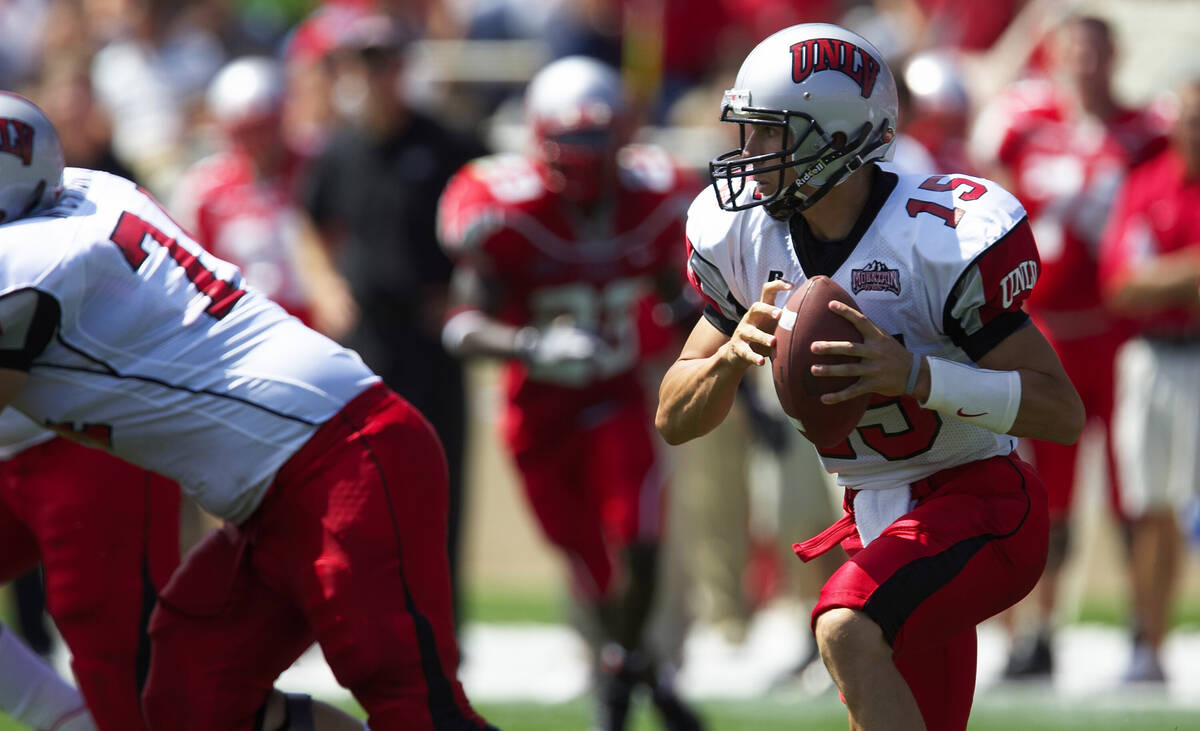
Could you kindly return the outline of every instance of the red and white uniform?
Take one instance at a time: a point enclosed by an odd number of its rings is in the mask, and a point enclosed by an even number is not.
[[[10,408],[0,416],[0,585],[41,564],[44,572],[48,609],[70,651],[72,671],[98,728],[104,731],[137,731],[144,728],[139,693],[147,671],[146,619],[157,596],[179,563],[179,488],[167,479],[97,450],[57,437]]]
[[[1162,120],[1147,112],[1127,110],[1104,124],[1072,114],[1070,103],[1051,82],[1039,79],[1017,83],[981,114],[976,136],[983,155],[1010,172],[1016,193],[1029,213],[1043,264],[1037,289],[1027,304],[1028,311],[1056,349],[1070,378],[1078,389],[1089,416],[1110,422],[1113,403],[1113,359],[1126,332],[1102,307],[1098,273],[1098,250],[1114,197],[1128,169],[1162,146]],[[1075,480],[1076,446],[1035,441],[1031,442],[1038,469],[1050,488],[1052,517],[1066,519]]]
[[[144,700],[150,729],[249,729],[275,678],[314,640],[320,642],[335,673],[360,699],[375,729],[433,729],[437,718],[455,719],[459,728],[482,728],[455,679],[457,648],[453,637],[446,552],[446,469],[439,442],[428,425],[412,407],[386,389],[356,355],[306,327],[257,291],[245,288],[240,270],[203,250],[145,193],[125,178],[69,167],[59,202],[41,215],[3,225],[0,262],[0,367],[25,371],[29,378],[11,404],[34,420],[174,480],[205,509],[231,522],[196,547],[165,589],[152,621],[153,657]]]
[[[909,351],[970,363],[1027,321],[1021,306],[1030,293],[1038,272],[1038,255],[1022,208],[1012,195],[991,181],[965,176],[896,175],[889,172],[883,176],[897,184],[843,262],[833,271],[805,271],[789,223],[771,218],[761,206],[732,216],[718,208],[711,189],[699,194],[688,213],[689,278],[707,302],[706,317],[728,335],[768,280],[781,278],[800,286],[810,275],[827,274],[853,296],[863,312],[885,331],[900,336]],[[858,489],[884,489],[913,482],[948,467],[1013,451],[1017,439],[921,408],[912,397],[876,399],[858,427],[841,446],[820,451],[823,466],[838,477],[839,484]],[[789,293],[782,292],[775,303],[782,307]]]
[[[610,214],[587,224],[569,218],[569,207],[548,189],[542,168],[533,158],[501,154],[473,161],[452,178],[439,204],[439,236],[458,267],[470,267],[500,292],[492,316],[512,326],[546,327],[561,319],[600,335],[605,344],[587,375],[566,377],[552,368],[536,368],[517,361],[507,363],[503,377],[505,404],[502,428],[532,504],[548,537],[587,567],[585,591],[606,593],[613,572],[609,546],[657,536],[663,476],[657,466],[645,396],[636,369],[641,360],[638,319],[641,303],[651,295],[654,275],[680,266],[677,245],[682,236],[682,213],[691,194],[683,192],[681,176],[663,150],[647,146],[628,146],[619,154],[620,182]]]
[[[964,728],[973,690],[976,624],[1018,600],[1034,586],[1046,559],[1046,496],[1038,478],[1012,454],[1017,439],[992,432],[962,419],[921,408],[913,397],[875,397],[854,432],[838,447],[820,451],[821,462],[847,489],[847,516],[813,540],[795,546],[805,560],[840,543],[853,557],[824,585],[813,618],[835,606],[863,610],[881,626],[929,728]],[[965,175],[908,175],[880,164],[869,200],[850,239],[826,245],[814,239],[800,214],[785,222],[771,218],[761,206],[734,213],[720,210],[711,189],[698,195],[688,214],[689,278],[705,299],[707,320],[728,335],[769,280],[782,278],[799,286],[816,274],[828,275],[854,297],[861,311],[913,352],[971,364],[1029,321],[1021,306],[1037,281],[1038,255],[1024,211],[1015,198],[994,182]],[[855,529],[855,510],[865,513],[863,499],[875,510],[890,511],[881,534],[864,547]],[[875,502],[886,495],[900,495],[898,503]],[[782,292],[774,303],[782,307],[789,293]]]
[[[1177,510],[1194,498],[1200,475],[1200,310],[1178,306],[1158,309],[1131,321],[1137,332],[1121,349],[1117,363],[1117,403],[1113,424],[1114,446],[1120,471],[1122,506],[1134,517],[1150,511]],[[1183,159],[1172,149],[1132,171],[1115,207],[1102,252],[1101,276],[1106,290],[1119,290],[1125,279],[1152,258],[1200,250],[1200,180],[1187,178]]]
[[[311,322],[308,293],[296,265],[296,244],[301,226],[294,196],[295,177],[301,166],[299,157],[290,156],[284,173],[271,180],[258,180],[248,156],[236,151],[225,151],[201,160],[185,174],[177,186],[171,210],[183,227],[193,234],[198,242],[214,255],[235,264],[242,270],[247,282],[307,324]]]

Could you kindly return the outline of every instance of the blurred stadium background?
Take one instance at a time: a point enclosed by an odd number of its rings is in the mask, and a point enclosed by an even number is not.
[[[506,459],[495,440],[495,418],[499,404],[494,365],[469,366],[468,500],[463,571],[465,598],[463,630],[464,684],[480,710],[501,728],[566,731],[585,728],[588,719],[586,654],[571,628],[561,563],[540,538]],[[1092,731],[1200,728],[1200,564],[1190,552],[1165,658],[1169,680],[1165,687],[1122,687],[1117,683],[1128,652],[1125,561],[1106,505],[1093,432],[1081,457],[1087,465],[1073,516],[1078,543],[1068,563],[1060,618],[1066,629],[1056,640],[1061,660],[1052,683],[1018,685],[998,682],[1007,649],[1003,631],[992,623],[980,630],[980,689],[970,729],[1088,729]],[[787,597],[774,597],[758,608],[741,644],[691,616],[685,569],[672,576],[684,607],[664,608],[661,622],[668,634],[685,630],[681,688],[700,703],[715,730],[844,729],[845,714],[822,669],[780,682],[808,643],[806,607]],[[1200,2],[1189,0],[1031,0],[1047,13],[1088,12],[1110,20],[1120,46],[1116,82],[1119,98],[1131,104],[1151,104],[1173,84],[1200,71]],[[410,45],[412,94],[438,99],[437,88],[484,82],[514,91],[545,60],[546,49],[532,40],[423,39]],[[693,118],[646,128],[643,136],[668,148],[687,164],[702,168],[723,143],[713,135],[718,99],[710,94],[696,107]],[[282,679],[285,687],[307,690],[353,708],[352,701],[333,683],[316,652],[308,654]],[[516,106],[503,105],[477,129],[493,149],[518,149],[524,139]],[[981,99],[1015,76],[999,52],[967,69]],[[289,3],[246,0],[233,6],[285,19],[301,18],[315,3],[296,0]],[[0,35],[14,41],[22,12],[34,12],[42,3],[16,0],[0,4]],[[445,3],[460,14],[494,2],[456,0]],[[469,104],[470,98],[449,96],[444,117],[453,124],[456,104]],[[0,594],[0,619],[12,623],[12,602]],[[880,8],[901,3],[878,2],[825,4]],[[644,709],[634,728],[655,727]],[[55,662],[66,672],[65,656],[60,647]],[[531,5],[549,5],[551,0],[525,0]],[[16,728],[0,717],[0,729]]]

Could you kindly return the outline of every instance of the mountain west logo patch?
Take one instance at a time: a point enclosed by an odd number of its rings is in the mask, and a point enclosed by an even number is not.
[[[851,284],[853,294],[857,294],[862,291],[887,291],[899,296],[901,292],[901,287],[898,270],[889,268],[882,262],[874,260],[864,268],[852,270]]]

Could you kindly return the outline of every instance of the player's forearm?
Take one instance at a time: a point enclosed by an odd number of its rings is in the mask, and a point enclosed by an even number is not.
[[[516,357],[520,351],[519,328],[496,321],[479,310],[467,310],[452,316],[445,324],[442,334],[443,345],[449,352],[457,357],[466,358],[483,356],[488,357],[507,358]]]
[[[735,398],[738,384],[749,364],[745,362],[732,362],[719,351],[710,357],[676,361],[666,373],[660,387],[658,407],[655,420],[656,428],[669,444],[677,445],[706,434],[718,426],[729,413]]]
[[[1132,315],[1148,313],[1164,308],[1175,307],[1200,307],[1200,247],[1195,247],[1171,254],[1158,257],[1135,270],[1114,289],[1106,301],[1114,311]]]
[[[1031,438],[1063,444],[1072,444],[1076,442],[1083,428],[1086,417],[1082,401],[1070,381],[1063,382],[1052,376],[1025,368],[1020,372],[1022,393],[1017,417],[1008,433],[1016,437]]]

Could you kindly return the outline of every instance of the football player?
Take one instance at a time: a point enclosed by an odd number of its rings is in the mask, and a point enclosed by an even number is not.
[[[451,616],[446,549],[446,463],[437,438],[420,413],[381,384],[358,356],[308,328],[245,283],[238,269],[201,249],[148,194],[126,179],[88,169],[63,169],[57,134],[40,109],[21,96],[0,93],[0,224],[5,245],[0,255],[0,404],[11,405],[34,420],[98,442],[116,456],[172,479],[203,508],[227,522],[193,549],[163,591],[150,623],[152,657],[143,704],[149,729],[298,729],[312,726],[312,705],[280,702],[271,692],[272,680],[316,640],[337,678],[357,696],[374,729],[487,729],[471,708],[456,678],[458,655]],[[347,715],[323,728],[360,728]]]
[[[1101,236],[1117,189],[1127,170],[1163,147],[1161,122],[1148,111],[1121,107],[1112,90],[1114,43],[1108,23],[1098,18],[1080,15],[1065,22],[1053,37],[1051,77],[1021,81],[992,100],[981,115],[973,137],[987,166],[1007,182],[1026,208],[1037,240],[1041,263],[1038,286],[1025,307],[1053,345],[1084,402],[1086,413],[1103,428],[1105,464],[1113,505],[1117,506],[1117,472],[1112,467],[1110,419],[1113,407],[1113,366],[1116,350],[1124,338],[1123,329],[1102,305],[1097,262]],[[1047,569],[1036,594],[1037,631],[1016,643],[1005,671],[1009,678],[1044,676],[1052,672],[1051,639],[1059,577],[1070,547],[1069,520],[1076,476],[1077,446],[1031,439],[1033,462],[1048,487],[1051,528]]]
[[[285,138],[283,120],[286,86],[283,69],[271,58],[248,56],[229,62],[211,81],[205,105],[221,139],[221,150],[192,166],[177,185],[171,208],[180,224],[210,252],[238,266],[252,285],[309,325],[334,338],[347,332],[355,319],[355,306],[344,279],[337,273],[309,218],[297,202],[298,182],[306,161]]]
[[[143,730],[140,696],[150,662],[145,623],[159,594],[179,562],[180,493],[177,486],[163,477],[83,444],[98,445],[105,438],[101,425],[50,423],[44,425],[75,434],[82,444],[65,439],[10,410],[0,414],[0,546],[0,585],[42,564],[48,610],[71,653],[72,672],[100,730]],[[0,694],[14,691],[10,683],[43,676],[23,653],[1,659],[6,671],[0,674]],[[32,711],[40,704],[39,695],[31,692],[23,710]]]
[[[896,127],[897,103],[892,73],[869,41],[837,25],[803,24],[780,30],[750,51],[722,102],[721,120],[741,127],[741,146],[712,160],[713,187],[697,196],[688,213],[689,278],[707,301],[706,311],[662,381],[656,424],[668,442],[677,444],[703,434],[725,418],[737,385],[749,368],[763,366],[772,354],[776,329],[789,289],[818,274],[828,275],[856,298],[858,309],[832,302],[830,309],[857,327],[863,343],[813,341],[813,353],[854,356],[853,364],[812,366],[813,376],[856,376],[853,385],[821,398],[830,405],[867,393],[874,397],[859,424],[843,442],[819,452],[823,463],[846,489],[847,515],[821,534],[794,547],[803,560],[842,544],[851,557],[825,584],[813,613],[813,629],[824,661],[845,699],[854,729],[960,729],[967,727],[976,673],[976,625],[1025,596],[1043,570],[1047,547],[1047,494],[1035,472],[1013,453],[1019,435],[1072,443],[1083,425],[1083,406],[1052,349],[1021,307],[1036,282],[1038,254],[1025,213],[1014,197],[991,180],[962,175],[901,175],[886,162]]]
[[[505,358],[502,438],[522,479],[525,493],[547,539],[565,554],[574,590],[591,611],[603,636],[599,659],[599,727],[623,730],[634,686],[648,683],[657,707],[672,730],[698,728],[698,719],[678,700],[669,678],[646,653],[643,632],[654,594],[666,480],[650,426],[648,399],[639,381],[645,306],[661,282],[674,288],[662,297],[673,301],[682,288],[675,243],[682,237],[682,214],[688,198],[684,179],[661,148],[628,144],[634,121],[618,74],[600,61],[570,56],[550,64],[532,79],[525,96],[527,122],[533,134],[533,154],[500,154],[472,161],[451,179],[438,205],[441,243],[455,261],[454,302],[443,332],[447,349],[463,356],[492,356]]]

